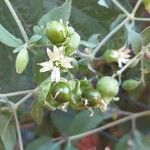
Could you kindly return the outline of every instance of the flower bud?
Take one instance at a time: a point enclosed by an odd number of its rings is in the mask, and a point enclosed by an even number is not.
[[[127,91],[133,90],[139,86],[140,83],[141,82],[133,79],[127,79],[129,80],[125,80],[122,85],[122,88]]]
[[[20,74],[23,73],[26,68],[29,61],[28,51],[24,46],[19,52],[16,59],[16,65],[15,63],[16,68],[16,72]]]
[[[118,51],[114,50],[106,50],[103,56],[106,62],[110,63],[113,62],[117,62],[118,61],[118,57],[119,55]]]

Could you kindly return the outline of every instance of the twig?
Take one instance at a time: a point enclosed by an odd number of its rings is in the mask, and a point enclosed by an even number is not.
[[[15,104],[14,104],[13,108],[14,106],[14,109],[16,109],[27,100],[35,94],[32,92],[28,94],[20,100]]]
[[[138,0],[131,14],[131,16],[135,16],[135,14],[140,5],[142,1],[143,0]]]
[[[134,20],[137,21],[150,21],[150,18],[143,18],[135,17]]]
[[[24,39],[27,44],[28,46],[29,44],[29,39],[25,30],[19,18],[16,13],[9,0],[4,0],[11,13],[19,28]]]
[[[125,19],[113,30],[107,35],[106,36],[98,45],[94,50],[92,54],[93,54],[94,57],[96,54],[103,45],[115,34],[118,30],[122,28],[129,19],[130,18],[127,18]]]
[[[16,112],[16,110],[13,110],[13,113],[16,125],[17,135],[18,133],[18,139],[20,150],[23,150],[23,143],[21,135],[21,131],[18,119]]]
[[[136,129],[136,118],[133,118],[132,121],[132,131],[133,133]]]
[[[120,76],[132,63],[133,62],[137,59],[142,55],[143,51],[140,52],[127,63],[124,67],[119,70],[118,70],[116,74],[112,75],[114,78],[118,75]]]
[[[141,81],[143,85],[144,87],[145,85],[145,80],[144,67],[144,57],[143,59],[144,55],[144,48],[143,46],[142,51],[143,51],[141,61]]]
[[[70,141],[80,139],[83,137],[88,136],[88,135],[96,133],[104,130],[114,126],[130,120],[132,119],[141,117],[146,115],[150,115],[150,111],[146,111],[138,113],[137,113],[123,118],[116,121],[110,123],[103,126],[89,131],[79,134],[71,136],[69,138]]]
[[[11,97],[20,95],[24,95],[30,93],[34,93],[35,92],[35,88],[34,90],[27,90],[14,92],[10,93],[0,94],[0,97]]]
[[[117,0],[111,0],[119,9],[120,7],[120,11],[121,10],[130,18],[131,18],[131,14],[120,4]]]

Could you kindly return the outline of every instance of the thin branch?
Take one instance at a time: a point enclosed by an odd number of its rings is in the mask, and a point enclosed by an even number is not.
[[[16,112],[16,110],[13,110],[13,113],[16,125],[17,135],[18,133],[18,139],[20,150],[21,150],[25,149],[23,147],[23,143],[21,135],[21,131],[18,119]]]
[[[150,115],[150,111],[145,111],[143,112],[137,113],[123,118],[116,121],[110,123],[103,126],[89,131],[79,134],[72,136],[69,137],[69,139],[70,141],[80,139],[83,137],[93,134],[95,134],[96,133],[104,130],[119,124],[123,123],[132,119],[141,117],[146,115]]]
[[[34,93],[35,92],[35,88],[34,90],[27,90],[14,92],[10,93],[0,94],[0,97],[11,97],[20,95],[24,95],[30,93]]]
[[[144,87],[146,85],[145,80],[144,67],[144,52],[142,53],[141,64],[141,81]],[[144,51],[144,47],[143,46],[142,51]]]
[[[145,18],[135,17],[134,20],[137,21],[148,21],[149,23],[150,19],[150,18]]]
[[[28,46],[29,44],[29,39],[25,30],[19,18],[16,13],[9,0],[4,0],[11,13],[19,28],[24,39],[27,44]]]
[[[136,129],[136,118],[133,118],[132,121],[132,131],[133,133]]]
[[[127,18],[125,19],[114,29],[102,40],[94,50],[92,54],[93,54],[94,57],[96,54],[103,45],[115,34],[118,30],[122,28],[129,19],[130,18]]]
[[[119,70],[118,70],[116,74],[112,75],[114,78],[118,75],[121,75],[133,62],[140,57],[141,57],[141,56],[143,52],[142,50],[141,52],[140,52],[127,63],[124,67]]]
[[[120,7],[120,11],[121,9],[130,19],[131,15],[117,0],[111,0],[119,9]]]
[[[14,104],[13,108],[14,106],[14,109],[16,109],[27,100],[35,94],[32,92],[28,94],[20,100],[15,104]]]
[[[138,0],[131,14],[131,15],[135,16],[135,14],[140,5],[142,1],[143,0]]]

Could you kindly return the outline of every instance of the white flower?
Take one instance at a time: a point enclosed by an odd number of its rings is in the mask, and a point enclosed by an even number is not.
[[[43,62],[38,65],[42,66],[42,69],[41,67],[40,72],[44,72],[51,71],[51,81],[54,82],[52,81],[58,82],[60,79],[60,69],[63,68],[72,68],[73,66],[71,64],[72,58],[70,57],[64,56],[64,48],[63,46],[59,48],[58,49],[55,45],[53,48],[53,53],[48,47],[47,50],[47,54],[49,58],[49,61]]]
[[[113,50],[111,56],[112,54],[112,57],[117,59],[118,63],[118,65],[121,69],[123,66],[123,64],[127,64],[130,60],[131,55],[130,54],[131,50],[130,52],[130,49],[129,49],[124,46],[122,47],[117,51],[118,50]]]

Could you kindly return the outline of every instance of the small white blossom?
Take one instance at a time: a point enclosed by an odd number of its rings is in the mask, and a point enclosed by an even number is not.
[[[127,64],[130,60],[131,55],[130,54],[131,50],[127,48],[125,46],[121,47],[118,51],[114,51],[113,53],[113,57],[118,59],[118,65],[121,69],[123,66],[123,64]]]
[[[58,82],[60,79],[60,69],[63,68],[72,68],[73,66],[71,65],[71,61],[74,60],[70,57],[64,56],[64,48],[63,46],[59,48],[58,49],[55,45],[53,48],[53,51],[51,51],[48,47],[47,50],[47,54],[49,58],[49,60],[45,62],[40,63],[39,65],[43,67],[40,70],[40,72],[44,72],[51,71],[51,81],[54,82],[52,81]]]

